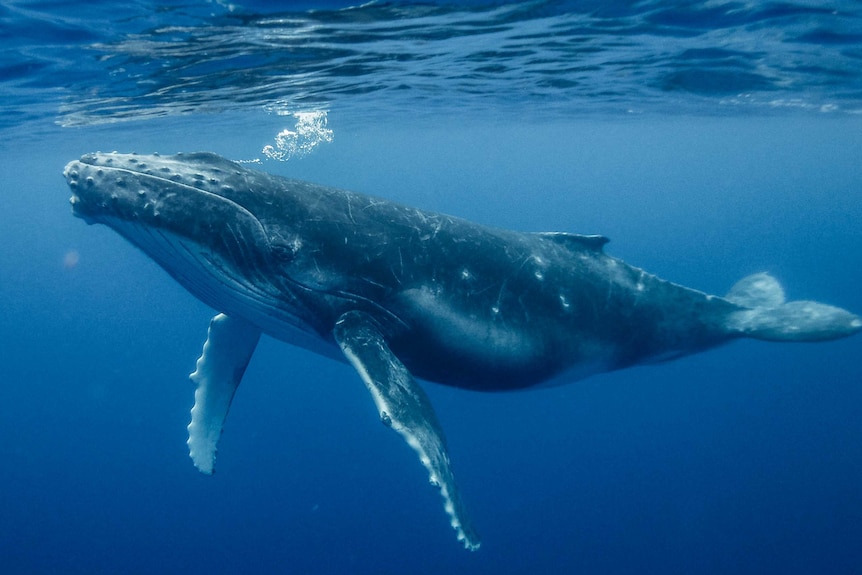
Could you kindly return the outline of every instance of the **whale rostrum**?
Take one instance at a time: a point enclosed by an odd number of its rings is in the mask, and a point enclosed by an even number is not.
[[[848,336],[862,330],[862,319],[843,309],[811,301],[786,301],[780,283],[764,272],[740,280],[724,298],[710,295],[657,278],[604,253],[605,237],[557,232],[527,233],[499,229],[373,197],[258,172],[210,153],[191,153],[172,156],[94,153],[67,164],[64,174],[71,189],[73,213],[88,222],[106,224],[142,250],[202,302],[217,310],[191,380],[197,385],[188,441],[191,459],[202,473],[213,473],[218,441],[233,397],[262,333],[352,365],[370,392],[382,422],[400,434],[417,453],[433,484],[439,488],[452,525],[466,549],[477,549],[480,543],[460,499],[440,423],[417,379],[477,390],[506,390],[567,383],[594,373],[681,357],[743,337],[777,341],[824,341]]]

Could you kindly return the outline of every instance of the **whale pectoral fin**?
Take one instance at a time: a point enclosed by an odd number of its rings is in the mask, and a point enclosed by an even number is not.
[[[207,475],[213,473],[218,441],[232,400],[261,334],[259,329],[246,321],[229,317],[224,314],[218,314],[212,319],[202,353],[190,378],[196,385],[195,402],[191,412],[191,421],[188,427],[189,437],[187,442],[190,456],[196,468]]]
[[[431,484],[439,488],[444,499],[445,507],[458,538],[468,550],[475,550],[480,546],[479,538],[467,519],[451,469],[442,430],[427,396],[403,364],[391,351],[375,323],[366,314],[354,311],[344,314],[338,321],[332,333],[347,359],[356,370],[371,393],[383,423],[398,432],[417,453],[422,463],[428,471]]]

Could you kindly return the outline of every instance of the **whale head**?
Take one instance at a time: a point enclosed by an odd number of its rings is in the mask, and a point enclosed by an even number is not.
[[[272,219],[273,203],[278,203],[282,224],[291,218],[289,206],[290,195],[267,183],[254,180],[265,176],[210,153],[179,154],[170,156],[106,153],[91,153],[67,164],[64,174],[71,191],[72,213],[90,223],[101,223],[109,226],[147,254],[194,295],[215,309],[251,318],[260,317],[263,325],[270,318],[278,319],[277,325],[289,324],[306,331],[314,330],[308,325],[314,316],[303,299],[303,290],[284,273],[277,273],[291,257],[290,239],[283,238],[283,225],[275,235],[272,226],[265,225],[263,214]]]

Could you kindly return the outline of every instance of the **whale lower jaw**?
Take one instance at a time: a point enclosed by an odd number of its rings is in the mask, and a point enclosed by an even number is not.
[[[92,223],[106,224],[157,262],[165,271],[198,299],[215,310],[223,310],[236,317],[243,317],[262,328],[263,332],[277,339],[327,357],[343,361],[341,354],[320,340],[319,334],[286,306],[280,304],[279,297],[284,294],[268,291],[260,284],[249,283],[241,276],[229,273],[230,267],[218,261],[218,255],[204,251],[194,243],[162,229],[145,226],[114,217],[103,215],[92,219]]]

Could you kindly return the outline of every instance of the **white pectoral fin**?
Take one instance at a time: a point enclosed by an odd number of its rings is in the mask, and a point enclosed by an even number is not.
[[[476,550],[480,544],[478,536],[470,524],[463,507],[450,465],[443,433],[429,400],[407,369],[391,351],[376,325],[366,314],[359,312],[348,312],[339,319],[333,331],[334,337],[347,359],[359,374],[371,393],[383,423],[397,431],[417,453],[422,463],[428,471],[430,482],[439,488],[444,499],[445,508],[459,539],[467,549]]]
[[[195,402],[191,412],[191,421],[188,427],[189,436],[188,441],[189,453],[194,465],[204,474],[213,474],[218,441],[232,400],[261,334],[259,329],[246,321],[219,314],[212,319],[202,353],[190,378],[196,385]]]

